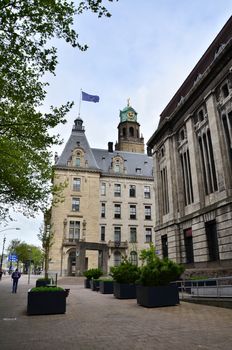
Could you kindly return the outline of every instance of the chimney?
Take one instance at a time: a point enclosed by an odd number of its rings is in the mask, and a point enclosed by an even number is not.
[[[113,150],[113,142],[108,142],[108,152],[111,152],[112,154]]]

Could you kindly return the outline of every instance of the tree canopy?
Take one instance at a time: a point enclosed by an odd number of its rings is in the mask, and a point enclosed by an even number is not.
[[[21,263],[20,262],[24,264],[24,269],[31,262],[33,263],[34,269],[36,269],[41,268],[41,267],[43,263],[44,255],[41,249],[40,248],[33,245],[30,245],[17,239],[13,239],[10,243],[8,247],[8,253],[11,254],[16,254],[18,258],[18,263]]]
[[[43,210],[47,207],[51,192],[59,190],[52,187],[50,180],[52,176],[52,159],[50,150],[51,146],[61,143],[58,135],[52,135],[50,130],[60,123],[65,123],[65,116],[72,107],[73,102],[68,102],[58,107],[51,106],[50,110],[44,114],[40,110],[46,95],[46,89],[47,83],[43,81],[45,73],[54,74],[57,63],[57,49],[51,45],[51,39],[56,38],[63,39],[70,45],[83,51],[87,49],[87,45],[81,45],[78,40],[78,35],[73,28],[74,18],[86,11],[93,11],[99,17],[106,16],[110,18],[110,14],[104,5],[102,0],[87,0],[79,1],[77,7],[73,1],[59,0],[0,0],[0,155],[0,219],[6,219],[9,214],[9,207],[29,215],[38,210]]]

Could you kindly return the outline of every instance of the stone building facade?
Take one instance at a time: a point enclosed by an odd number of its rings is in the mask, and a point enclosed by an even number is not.
[[[161,114],[158,127],[148,142],[148,146],[152,149],[154,162],[155,200],[156,219],[155,228],[156,246],[161,256],[167,256],[180,263],[186,264],[187,268],[220,270],[232,268],[232,16],[220,32]]]
[[[144,154],[144,143],[143,138],[140,134],[140,126],[137,121],[137,112],[128,104],[120,113],[118,140],[114,149],[112,141],[108,143],[108,149],[101,149],[91,148],[86,137],[82,119],[76,119],[69,139],[60,157],[56,157],[54,169],[54,184],[66,183],[63,193],[63,200],[51,208],[51,227],[54,234],[54,242],[51,248],[49,270],[60,275],[81,275],[86,269],[100,267],[105,273],[109,272],[110,267],[119,264],[123,256],[130,258],[133,263],[137,264],[140,250],[147,247],[151,241],[154,241],[154,182],[152,166],[152,157]]]

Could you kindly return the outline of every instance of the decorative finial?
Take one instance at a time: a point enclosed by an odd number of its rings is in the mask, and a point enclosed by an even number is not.
[[[128,98],[127,101],[127,107],[131,106],[130,105],[130,98]]]

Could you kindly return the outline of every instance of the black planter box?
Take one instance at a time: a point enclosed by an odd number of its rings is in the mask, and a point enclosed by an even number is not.
[[[91,288],[90,283],[90,279],[85,279],[84,282],[84,287],[87,288]]]
[[[32,315],[53,314],[62,314],[66,312],[66,291],[40,292],[34,292],[28,291],[28,295],[27,310],[28,315]]]
[[[99,291],[99,280],[94,280],[93,278],[90,282],[90,286],[93,292],[94,291]]]
[[[153,287],[137,285],[137,303],[142,306],[149,307],[150,307],[173,306],[177,304],[179,304],[179,295],[178,288],[176,285],[158,286],[151,286]]]
[[[99,286],[99,291],[103,294],[113,294],[113,281],[100,281]]]
[[[36,283],[36,287],[47,286],[49,283],[50,285],[51,280],[49,279],[45,280],[37,280]]]
[[[114,296],[119,299],[135,299],[136,297],[136,285],[134,284],[123,284],[115,282],[114,283]]]

